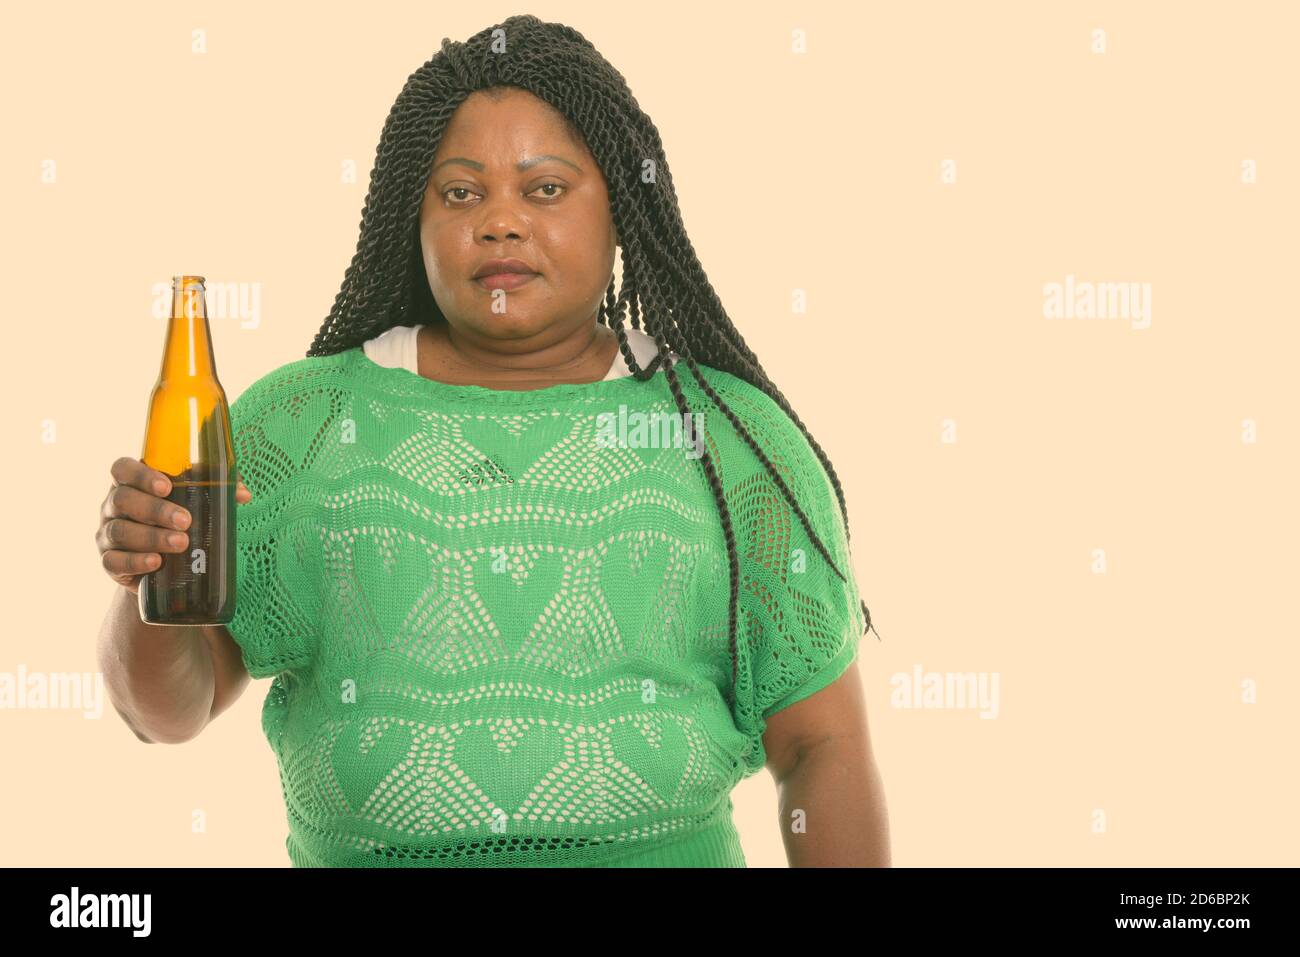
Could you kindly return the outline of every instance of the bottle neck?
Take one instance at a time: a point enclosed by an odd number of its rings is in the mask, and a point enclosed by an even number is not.
[[[161,376],[165,380],[181,380],[187,378],[215,378],[215,362],[206,310],[204,285],[202,281],[187,278],[174,280],[173,303],[166,336]]]

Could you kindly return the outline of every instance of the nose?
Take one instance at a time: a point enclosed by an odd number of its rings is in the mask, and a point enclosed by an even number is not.
[[[499,202],[483,209],[481,219],[475,235],[478,240],[487,242],[508,239],[523,241],[530,234],[530,226],[526,217],[522,215],[508,203]]]

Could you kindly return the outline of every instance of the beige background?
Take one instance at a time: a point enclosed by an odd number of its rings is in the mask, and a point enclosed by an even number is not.
[[[858,578],[884,641],[864,638],[860,664],[890,810],[895,865],[1293,865],[1297,863],[1297,410],[1300,16],[1292,3],[539,4],[528,11],[576,26],[618,67],[661,132],[691,238],[730,315],[837,466],[849,503]],[[438,4],[58,3],[24,7],[0,41],[7,370],[5,376],[6,623],[0,671],[94,672],[94,639],[113,590],[91,542],[113,459],[140,453],[146,402],[158,368],[164,323],[151,315],[154,285],[182,271],[261,286],[260,324],[213,319],[219,373],[231,400],[268,370],[303,356],[334,299],[351,256],[380,127],[404,81],[448,36],[461,39],[524,8],[491,2],[460,13]],[[99,721],[64,710],[0,710],[5,756],[0,855],[10,865],[286,864],[284,811],[273,756],[258,726],[264,680],[186,746],[140,745],[107,705]],[[1043,286],[1075,281],[1151,284],[1151,322],[1045,318]],[[902,707],[893,676],[916,671],[997,676],[996,717],[969,707]],[[750,866],[784,865],[772,779],[762,772],[736,789],[737,818]],[[807,54],[791,53],[792,30],[807,30]],[[207,53],[191,53],[192,30],[206,30]],[[792,311],[793,290],[806,291],[807,313]],[[206,814],[206,833],[191,833],[194,810]]]

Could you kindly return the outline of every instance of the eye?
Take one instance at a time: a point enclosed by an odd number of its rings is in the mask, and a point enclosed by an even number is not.
[[[458,195],[453,197],[454,203],[463,204],[471,196],[478,196],[472,190],[466,187],[451,187],[444,191],[442,195],[445,201],[450,194],[469,194],[465,196]],[[535,193],[541,190],[567,191],[567,187],[557,183],[545,183],[531,191]],[[547,199],[556,199],[562,194],[558,192],[547,192],[540,198]]]
[[[465,187],[451,187],[443,192],[444,199],[446,199],[447,195],[451,193],[468,193],[472,194],[472,191]]]

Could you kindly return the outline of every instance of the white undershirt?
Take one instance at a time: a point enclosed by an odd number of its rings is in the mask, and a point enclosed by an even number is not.
[[[387,367],[401,367],[418,374],[417,339],[419,325],[393,327],[378,336],[364,342],[363,346],[366,356],[379,365]],[[625,330],[629,344],[638,365],[644,368],[653,360],[657,353],[657,347],[653,337],[638,329],[627,327]],[[602,381],[632,375],[620,351],[616,352],[612,365]],[[679,357],[670,351],[670,359],[675,362]]]

